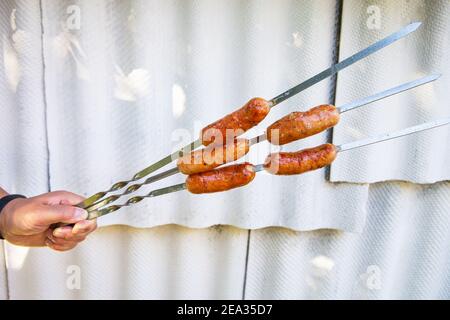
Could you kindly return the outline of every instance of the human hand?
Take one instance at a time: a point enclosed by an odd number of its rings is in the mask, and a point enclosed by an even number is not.
[[[56,191],[29,198],[18,198],[11,201],[5,206],[0,215],[0,232],[7,241],[14,244],[22,246],[47,246],[58,251],[65,251],[73,248],[95,230],[97,226],[95,220],[86,220],[87,216],[87,212],[80,208],[73,206],[84,200],[81,196],[65,191]],[[56,223],[61,223],[74,224],[74,227],[69,226],[59,227],[53,230],[49,227]]]

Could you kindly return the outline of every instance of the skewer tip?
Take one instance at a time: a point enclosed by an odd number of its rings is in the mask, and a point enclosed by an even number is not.
[[[422,23],[423,22],[417,21],[416,22],[412,22],[408,27],[412,30],[410,31],[413,31],[420,27]]]
[[[436,74],[432,74],[431,77],[435,78],[433,79],[436,80],[442,76],[442,74],[440,73],[434,73]]]
[[[422,78],[423,82],[423,84],[428,83],[435,81],[441,77],[443,75],[439,73],[433,73],[435,74],[431,74]]]

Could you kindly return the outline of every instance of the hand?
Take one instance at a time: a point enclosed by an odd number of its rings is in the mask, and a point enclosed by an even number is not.
[[[73,206],[83,200],[83,198],[73,193],[62,191],[57,191],[26,199],[22,198],[14,199],[5,206],[0,215],[0,232],[7,241],[14,244],[22,246],[47,246],[58,251],[65,251],[74,248],[77,244],[85,239],[88,234],[95,230],[97,226],[95,220],[86,220],[87,216],[87,212],[80,208]],[[71,224],[76,224],[72,227],[69,226],[59,227],[53,230],[49,226],[59,222]]]

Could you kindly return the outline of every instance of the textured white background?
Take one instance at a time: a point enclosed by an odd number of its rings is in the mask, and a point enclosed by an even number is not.
[[[449,50],[449,1],[343,1],[341,18],[339,3],[332,1],[21,1],[0,1],[0,90],[1,126],[0,183],[9,191],[30,195],[63,188],[86,195],[108,187],[115,181],[125,179],[173,149],[177,143],[170,140],[172,132],[193,135],[203,125],[243,104],[252,96],[270,97],[329,66],[336,59],[338,30],[341,26],[339,54],[342,59],[410,22],[423,19],[424,27],[414,35],[341,73],[337,82],[337,104],[346,102],[430,72],[445,73],[439,82],[344,115],[332,139],[338,143],[448,115],[448,75],[449,63],[444,54]],[[327,183],[325,170],[294,177],[257,176],[253,184],[241,190],[205,197],[182,193],[154,199],[101,219],[100,224],[125,224],[136,227],[149,227],[174,223],[194,228],[226,223],[233,226],[193,229],[172,225],[141,229],[118,226],[102,228],[72,253],[57,254],[45,249],[18,248],[4,243],[4,267],[0,268],[0,298],[417,298],[450,298],[449,237],[450,185],[446,182],[416,185],[448,179],[449,129],[440,130],[339,156],[331,171],[331,179],[342,183]],[[315,104],[333,102],[335,82],[331,78],[277,107],[263,124],[262,128],[290,111],[307,109]],[[365,23],[368,7],[374,4],[381,8],[381,29],[369,30]],[[74,3],[81,9],[81,30],[67,30],[67,8]],[[70,266],[79,266],[82,274],[81,290],[68,290],[66,283]],[[287,151],[326,142],[331,135],[323,134],[286,147]],[[249,160],[256,162],[264,158],[270,147],[264,145],[250,154]],[[268,226],[281,226],[297,230],[328,229],[306,232],[275,228],[248,231],[234,227],[256,229]],[[381,272],[377,288],[370,286],[373,268]],[[398,179],[411,182],[365,183]],[[16,24],[9,21],[15,8]],[[166,183],[179,182],[182,178],[174,178]]]
[[[170,139],[184,133],[188,135],[187,143],[195,139],[201,126],[228,113],[254,96],[272,97],[332,64],[335,55],[338,9],[328,1],[254,1],[195,1],[189,4],[183,1],[78,1],[83,16],[81,31],[67,32],[63,30],[67,7],[72,1],[43,1],[44,53],[46,72],[46,87],[50,164],[50,184],[52,189],[67,189],[86,195],[108,188],[114,182],[129,178],[136,172],[172,151],[177,144]],[[337,185],[326,182],[324,169],[299,177],[275,177],[261,173],[249,187],[224,193],[196,196],[183,192],[152,199],[100,219],[101,224],[124,224],[141,227],[175,223],[191,227],[204,227],[219,223],[248,228],[282,226],[300,230],[307,230],[327,227],[359,232],[364,223],[367,186],[354,184]],[[277,107],[258,129],[250,131],[247,136],[252,137],[275,120],[291,111],[304,109],[317,104],[329,102],[334,89],[330,78],[319,85]],[[127,76],[135,70],[148,71],[148,89],[143,96],[127,95],[135,101],[124,101],[127,92],[117,87],[118,68]],[[55,46],[64,34],[78,44],[68,46],[75,54],[76,59],[69,53],[62,57]],[[264,143],[251,151],[248,161],[262,162],[269,150],[269,145]],[[285,150],[316,145],[326,141],[326,133],[305,141],[287,146]],[[184,177],[177,176],[141,189],[140,193],[183,181]]]
[[[370,57],[355,67],[346,69],[338,75],[337,92],[336,100],[338,104],[394,86],[403,82],[433,73],[442,73],[442,78],[434,83],[376,103],[357,111],[344,114],[341,124],[334,129],[333,142],[337,144],[403,128],[442,117],[450,117],[450,108],[449,104],[450,62],[449,56],[450,48],[450,0],[434,1],[345,1],[343,6],[340,51],[341,58],[352,54],[355,47],[364,47],[380,37],[380,31],[393,30],[413,21],[423,21],[422,27],[406,41],[401,41]],[[391,180],[401,180],[419,183],[430,183],[450,179],[450,168],[448,164],[450,157],[450,131],[447,126],[416,135],[341,154],[331,169],[331,181],[372,182]],[[369,5],[379,4],[381,21],[381,29],[369,30],[366,26]]]
[[[349,233],[330,229],[304,232],[297,232],[280,228],[267,228],[249,231],[227,226],[193,229],[171,225],[145,229],[116,226],[102,228],[74,251],[66,253],[56,253],[46,249],[30,249],[7,246],[9,291],[9,298],[102,299],[181,298],[264,299],[324,299],[331,298],[374,299],[378,298],[389,299],[450,298],[450,235],[449,194],[450,182],[437,183],[432,187],[397,182],[371,184],[369,192],[367,224],[361,234]],[[81,290],[71,290],[66,287],[72,265],[81,268]]]

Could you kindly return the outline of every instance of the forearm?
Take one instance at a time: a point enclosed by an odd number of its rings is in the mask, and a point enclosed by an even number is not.
[[[4,197],[5,196],[9,194],[5,191],[5,190],[0,187],[0,198]]]

